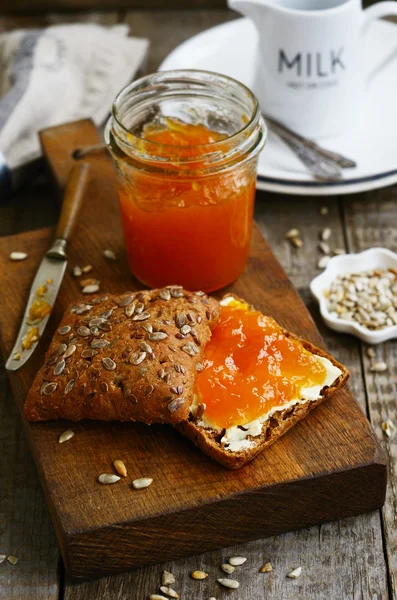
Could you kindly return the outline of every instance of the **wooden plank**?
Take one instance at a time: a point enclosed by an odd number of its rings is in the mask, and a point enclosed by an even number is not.
[[[64,423],[24,424],[43,481],[64,559],[75,577],[102,574],[218,547],[227,544],[355,514],[377,507],[382,503],[382,459],[367,423],[347,389],[343,389],[242,471],[230,473],[202,455],[175,432],[167,429],[127,424],[80,423],[72,426],[77,434],[65,453],[56,443],[59,433],[66,427]],[[123,256],[113,169],[105,153],[91,159],[93,173],[81,219],[70,247],[71,265],[89,262],[101,270],[102,289],[113,291],[136,288],[124,260],[111,264],[99,258],[104,247],[114,248],[119,256]],[[318,345],[322,343],[310,317],[259,233],[254,231],[251,258],[246,272],[230,289],[278,319],[280,323]],[[6,321],[0,313],[3,355],[10,350],[34,270],[50,239],[50,232],[45,230],[18,236],[18,243],[29,251],[30,259],[5,271],[4,288],[12,299]],[[96,476],[111,460],[112,448],[130,464],[131,477],[141,474],[140,464],[158,481],[157,493],[132,496],[128,486],[118,486],[110,496],[109,488],[97,486]],[[42,359],[42,351],[62,312],[76,296],[77,283],[68,272],[60,292],[51,325],[41,345],[27,365],[11,377],[20,409],[31,381]],[[76,124],[54,128],[41,136],[46,150],[57,140],[57,153],[47,159],[64,165],[77,141]],[[15,239],[6,237],[1,241],[2,255],[6,257]],[[178,473],[178,491],[175,495],[174,473]],[[82,123],[82,139],[86,139],[87,124]],[[221,530],[218,525],[229,521],[230,526]],[[182,536],[189,526],[189,537]]]
[[[20,559],[15,567],[5,561],[0,567],[0,598],[7,600],[57,600],[61,594],[63,573],[58,546],[32,457],[28,450],[26,439],[22,431],[22,426],[4,368],[1,364],[0,382],[0,553],[14,554]],[[32,174],[15,196],[11,204],[0,207],[0,236],[49,225],[55,222],[57,213],[48,180],[39,169]],[[102,16],[97,13],[61,15],[55,14],[19,18],[15,17],[0,17],[0,31],[22,27],[40,27],[60,22],[88,21],[109,24],[117,22],[117,14],[113,12]]]
[[[396,519],[397,491],[395,485],[397,477],[397,437],[387,438],[381,428],[382,422],[391,419],[397,427],[397,396],[396,392],[397,348],[395,341],[389,341],[375,348],[377,361],[385,361],[388,365],[388,371],[383,373],[374,373],[369,370],[371,362],[366,353],[367,346],[361,343],[361,352],[365,383],[368,396],[369,414],[371,422],[389,457],[389,484],[387,489],[386,502],[382,511],[386,553],[388,564],[390,583],[390,596],[397,599],[397,538]],[[344,198],[343,204],[346,223],[346,232],[349,252],[358,252],[371,247],[384,247],[397,251],[397,230],[395,225],[397,217],[397,186],[365,194]]]
[[[147,72],[156,71],[159,65],[169,52],[185,40],[201,31],[240,16],[236,12],[229,10],[188,10],[184,7],[184,10],[135,10],[127,13],[125,22],[129,24],[132,35],[147,37],[151,42],[147,68]],[[171,8],[167,1],[167,9]],[[215,3],[210,7],[215,9]]]

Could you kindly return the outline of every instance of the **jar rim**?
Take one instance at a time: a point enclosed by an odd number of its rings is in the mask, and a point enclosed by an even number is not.
[[[159,79],[158,83],[170,81],[180,78],[184,78],[193,82],[198,80],[193,77],[194,75],[208,78],[208,82],[212,82],[215,77],[218,81],[231,84],[236,88],[244,91],[247,96],[252,100],[253,104],[250,117],[247,122],[241,128],[219,141],[200,144],[192,144],[192,147],[199,149],[204,148],[211,149],[223,142],[232,142],[239,136],[248,130],[261,117],[260,113],[259,104],[255,95],[246,85],[236,79],[226,75],[206,70],[194,69],[179,69],[173,70],[160,71],[146,75],[132,82],[123,88],[117,95],[112,104],[111,116],[115,121],[122,131],[130,137],[144,141],[147,146],[169,148],[180,148],[181,146],[177,144],[164,144],[152,140],[148,140],[129,131],[119,118],[117,112],[119,108],[118,104],[120,100],[125,97],[133,90],[138,89],[144,84],[149,82],[153,84],[153,79]],[[267,136],[267,131],[265,125],[265,140]],[[134,144],[126,144],[132,147]]]

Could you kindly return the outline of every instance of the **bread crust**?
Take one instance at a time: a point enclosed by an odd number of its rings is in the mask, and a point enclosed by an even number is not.
[[[319,405],[333,394],[345,384],[349,377],[349,373],[345,367],[324,351],[307,341],[282,328],[283,333],[288,337],[301,343],[305,349],[314,354],[328,359],[336,367],[340,369],[342,373],[331,386],[326,386],[321,390],[319,399],[314,401],[309,400],[273,414],[262,426],[262,433],[258,436],[247,436],[247,440],[254,442],[253,447],[236,452],[230,451],[219,442],[223,433],[198,425],[191,416],[189,420],[181,422],[175,426],[178,431],[188,438],[207,455],[229,469],[238,469],[252,460],[260,453],[276,441],[297,423],[306,417],[308,413]],[[233,296],[237,301],[246,302],[232,294],[227,294],[227,297]]]
[[[86,419],[169,423],[174,424],[188,418],[197,372],[196,364],[203,359],[203,350],[219,317],[219,305],[217,301],[201,293],[190,293],[175,285],[164,289],[114,295],[89,297],[85,303],[71,306],[64,315],[45,356],[45,363],[38,373],[28,394],[24,409],[25,416],[30,422],[63,418],[75,421]],[[185,335],[182,331],[183,323],[191,328]],[[107,345],[94,348],[98,341]],[[162,339],[153,339],[159,332]],[[58,374],[53,373],[56,368],[62,371]],[[76,348],[68,357],[71,347]]]

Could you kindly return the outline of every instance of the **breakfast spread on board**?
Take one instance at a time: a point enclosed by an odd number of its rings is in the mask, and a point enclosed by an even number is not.
[[[93,297],[90,302],[73,305],[65,314],[46,354],[45,363],[38,373],[26,400],[25,417],[32,421],[64,418],[73,420],[90,419],[172,424],[212,458],[229,468],[237,468],[247,463],[299,421],[313,408],[342,386],[348,378],[347,370],[323,351],[285,331],[271,318],[261,314],[243,300],[228,294],[219,302],[201,292],[189,292],[178,286],[169,286],[164,289]]]

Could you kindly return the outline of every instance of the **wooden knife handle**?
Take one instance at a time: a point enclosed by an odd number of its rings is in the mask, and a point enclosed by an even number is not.
[[[74,165],[70,173],[64,196],[61,213],[56,232],[56,238],[61,238],[68,241],[75,226],[82,204],[82,202],[86,188],[89,182],[91,166],[85,162],[79,162]]]

